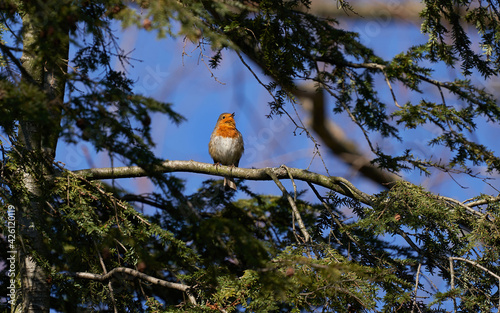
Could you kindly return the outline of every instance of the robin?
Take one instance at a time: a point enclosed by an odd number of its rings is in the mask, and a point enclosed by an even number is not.
[[[212,132],[209,144],[209,153],[216,165],[220,164],[230,166],[239,166],[239,161],[244,151],[244,144],[242,136],[235,126],[234,113],[224,113],[219,116],[213,132]],[[228,186],[230,189],[238,190],[232,177],[224,177],[224,187]]]

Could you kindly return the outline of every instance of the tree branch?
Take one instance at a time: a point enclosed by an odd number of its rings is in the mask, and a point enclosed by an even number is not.
[[[484,214],[473,209],[472,208],[470,205],[466,205],[459,201],[445,196],[436,196],[437,198],[457,205],[461,207],[467,211],[482,218],[486,218],[487,216]]]
[[[387,65],[380,64],[376,63],[359,63],[345,62],[341,64],[348,66],[348,67],[357,68],[374,69],[382,71],[384,74],[387,67]],[[430,78],[424,75],[420,74],[416,73],[418,74],[415,74],[418,78],[426,82],[436,86],[439,88],[442,87],[448,89],[451,87],[449,83],[445,82],[438,81]]]
[[[251,180],[272,180],[268,173],[270,168],[254,169],[225,166],[221,165],[217,167],[210,163],[205,163],[192,161],[167,160],[155,168],[156,173],[183,172],[187,172],[209,174],[220,176],[229,176]],[[271,169],[278,179],[289,179],[291,174],[294,179],[313,183],[357,200],[365,204],[371,205],[372,201],[372,196],[361,191],[355,187],[347,180],[341,177],[321,175],[310,171],[296,168],[289,168],[277,167]],[[74,174],[84,176],[89,180],[95,180],[140,177],[147,176],[147,172],[142,168],[138,166],[124,166],[126,167],[102,168],[79,170],[73,172]]]
[[[10,61],[14,63],[21,73],[23,78],[40,89],[42,89],[42,87],[33,77],[26,69],[21,63],[18,58],[15,57],[10,50],[13,48],[8,47],[0,42],[0,49],[10,60]],[[23,51],[23,53],[27,53],[25,52]]]
[[[147,275],[136,270],[128,268],[122,267],[114,268],[114,269],[103,275],[85,272],[81,272],[71,273],[70,275],[74,277],[79,278],[93,280],[101,282],[104,282],[108,280],[113,276],[119,273],[124,273],[134,277],[148,282],[153,284],[158,285],[172,289],[178,290],[187,293],[190,304],[196,305],[196,300],[193,295],[189,293],[190,286],[184,284],[171,282]]]
[[[111,281],[108,281],[108,287],[110,292],[110,296],[113,306],[114,312],[117,313],[118,313],[118,311],[115,300],[113,287]],[[104,274],[107,274],[108,272],[105,264],[100,252],[99,251],[97,245],[95,241],[93,241],[94,245],[94,246],[96,249],[97,254],[99,258],[100,263],[103,270]]]
[[[477,262],[460,257],[449,257],[450,262],[450,266],[452,275],[454,274],[453,267],[453,260],[462,261],[463,261],[472,265],[484,271],[497,279],[499,283],[498,288],[500,288],[500,276],[491,271],[478,263]],[[452,277],[452,281],[451,288],[454,289],[453,279],[453,275]],[[500,311],[500,300],[499,298],[498,310]]]
[[[313,1],[311,4],[310,11],[312,14],[327,18],[332,18],[346,20],[357,20],[372,21],[374,20],[382,25],[381,27],[394,20],[403,20],[405,23],[410,22],[420,24],[421,20],[419,14],[425,7],[420,1],[396,1],[392,2],[382,1],[369,1],[360,3],[350,2],[348,3],[352,6],[353,12],[348,10],[346,11],[331,1]]]
[[[286,197],[289,202],[300,229],[304,238],[302,239],[304,243],[306,243],[310,241],[311,237],[308,232],[302,219],[299,211],[298,210],[296,203],[294,200],[287,191],[286,189],[277,177],[272,168],[268,168],[267,170],[268,174],[274,181],[278,187]],[[288,167],[284,167],[287,171],[288,171]]]
[[[494,277],[500,282],[500,275],[498,275],[488,269],[476,262],[465,258],[459,257],[449,257],[450,260],[464,261],[484,271]]]
[[[414,291],[414,299],[412,309],[412,313],[416,312],[415,311],[415,308],[418,308],[417,297],[418,288],[419,284],[419,278],[421,270],[422,262],[419,262],[416,275],[416,279]]]
[[[491,197],[488,199],[483,199],[472,202],[465,204],[465,205],[469,207],[473,207],[482,205],[496,202],[500,202],[500,196],[496,196],[498,197]]]
[[[354,169],[369,179],[387,188],[393,183],[401,180],[401,177],[372,165],[369,158],[360,151],[357,144],[353,141],[349,140],[342,129],[336,124],[330,120],[326,119],[325,102],[323,91],[318,91],[305,84],[292,91],[296,96],[300,98],[303,106],[305,110],[309,111],[311,118],[309,125],[318,135],[328,148],[344,162],[348,164]]]

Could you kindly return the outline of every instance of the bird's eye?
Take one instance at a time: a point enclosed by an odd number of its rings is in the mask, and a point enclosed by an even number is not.
[[[222,116],[222,119],[225,119],[226,117],[227,116]]]

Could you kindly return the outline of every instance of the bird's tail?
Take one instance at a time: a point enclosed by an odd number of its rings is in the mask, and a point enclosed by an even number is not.
[[[226,189],[226,186],[234,190],[237,190],[237,187],[232,177],[224,177],[224,186]]]

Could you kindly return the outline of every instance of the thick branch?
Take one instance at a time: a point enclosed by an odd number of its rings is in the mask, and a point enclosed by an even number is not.
[[[196,299],[188,291],[191,287],[187,285],[179,283],[175,283],[167,281],[154,277],[145,274],[133,269],[123,267],[115,268],[104,275],[84,272],[80,272],[72,273],[71,276],[78,278],[93,280],[97,281],[104,282],[108,280],[113,276],[120,273],[124,273],[134,277],[150,283],[185,292],[188,294],[188,297],[191,304],[196,305]]]
[[[225,166],[215,166],[209,163],[204,163],[193,161],[172,161],[168,160],[156,167],[156,173],[183,172],[187,172],[209,174],[220,176],[229,176],[251,180],[272,180],[268,173],[269,168],[253,169]],[[278,179],[289,179],[291,175],[294,179],[313,183],[357,200],[365,204],[371,205],[372,197],[356,188],[347,180],[341,177],[331,176],[327,176],[301,169],[291,168],[287,169],[280,167],[271,169]],[[74,172],[74,174],[85,176],[90,180],[127,178],[147,176],[146,171],[138,166],[125,166],[127,167],[104,168],[80,170]]]
[[[419,13],[424,9],[424,5],[419,1],[413,1],[363,1],[362,3],[349,1],[350,6],[351,5],[354,12],[345,9],[339,4],[332,1],[313,1],[311,4],[310,12],[315,15],[323,17],[350,20],[361,19],[365,21],[370,20],[374,20],[378,22],[383,26],[388,24],[391,20],[401,20],[407,23],[407,22],[420,23],[421,19]]]
[[[401,180],[401,177],[381,169],[371,164],[370,159],[360,151],[356,143],[348,139],[342,129],[332,121],[325,118],[325,110],[324,105],[325,101],[324,96],[322,91],[318,92],[307,85],[303,85],[292,92],[300,98],[304,108],[309,111],[312,117],[309,123],[310,127],[317,133],[329,149],[346,163],[366,177],[378,183],[387,188],[394,182]]]

